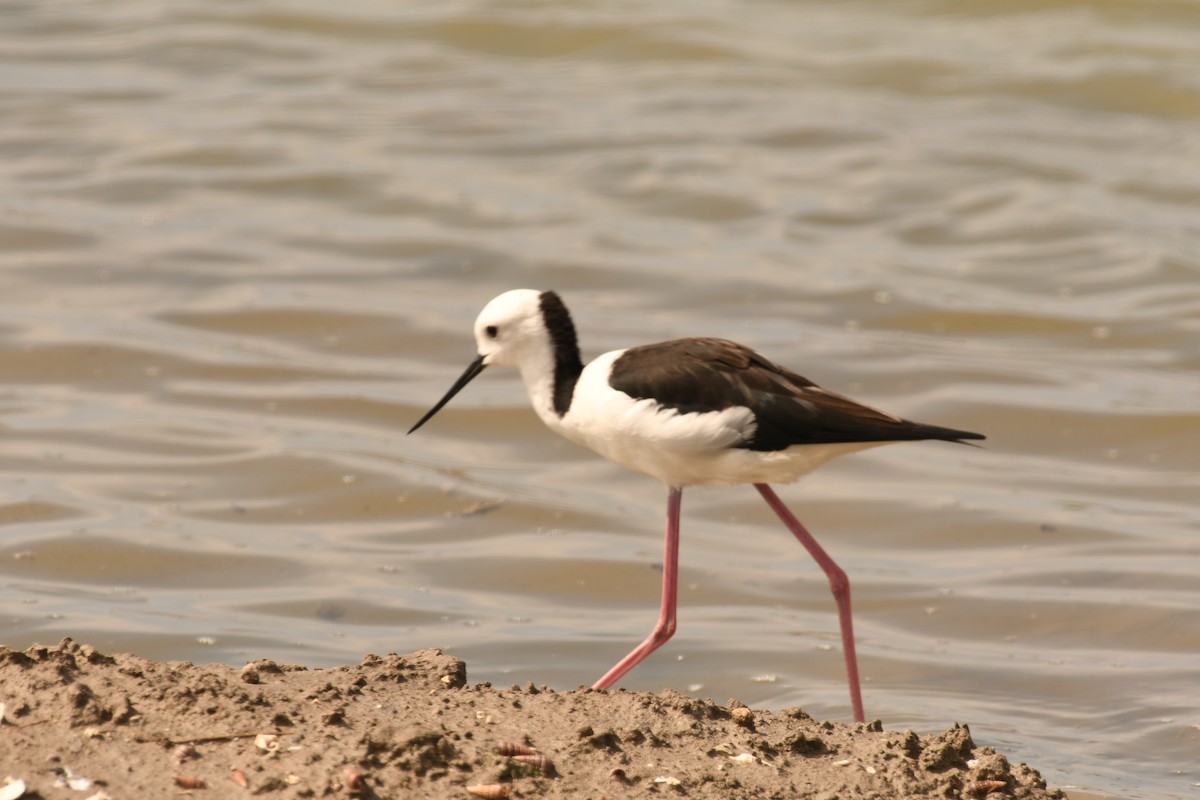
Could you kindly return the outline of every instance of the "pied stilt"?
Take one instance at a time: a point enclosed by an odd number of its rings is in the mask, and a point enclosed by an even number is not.
[[[836,602],[854,717],[864,722],[847,576],[767,485],[792,482],[837,456],[894,442],[935,439],[963,443],[986,438],[980,434],[913,422],[888,414],[826,390],[735,342],[712,338],[685,338],[609,352],[583,366],[572,319],[559,296],[552,291],[512,290],[487,303],[474,324],[479,355],[442,398],[408,432],[416,431],[486,367],[498,364],[519,369],[536,413],[550,429],[617,463],[660,480],[669,489],[661,607],[658,622],[648,637],[599,679],[593,688],[608,689],[675,633],[680,504],[683,486],[751,483],[826,573]]]

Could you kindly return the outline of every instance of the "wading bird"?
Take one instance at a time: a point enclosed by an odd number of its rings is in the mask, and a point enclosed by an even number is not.
[[[853,631],[848,577],[782,502],[768,483],[791,483],[837,456],[900,441],[939,440],[962,443],[986,438],[977,433],[918,423],[896,417],[824,389],[740,344],[716,338],[684,338],[608,352],[583,365],[574,326],[563,300],[553,291],[513,290],[495,297],[480,313],[473,327],[479,355],[440,400],[408,432],[415,432],[488,365],[510,366],[519,369],[535,411],[550,429],[625,467],[658,479],[669,489],[661,605],[658,622],[648,637],[600,678],[592,688],[608,689],[675,633],[681,495],[684,486],[751,483],[826,574],[836,601],[854,718],[865,722]]]

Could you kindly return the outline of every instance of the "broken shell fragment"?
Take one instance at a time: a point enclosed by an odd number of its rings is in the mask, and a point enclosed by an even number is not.
[[[0,797],[4,800],[16,800],[25,794],[27,786],[24,780],[20,779],[14,779],[10,776],[5,778],[6,784],[0,788]]]
[[[238,785],[243,788],[248,788],[249,784],[248,780],[244,772],[239,769],[235,768],[231,770],[231,779]]]
[[[174,775],[174,783],[181,788],[186,789],[203,789],[207,786],[204,780],[195,777],[182,775]]]
[[[511,793],[511,786],[506,784],[483,784],[479,785],[466,786],[466,790],[471,793],[486,800],[502,800],[509,797]]]
[[[87,777],[76,774],[67,766],[54,770],[57,774],[53,785],[57,788],[68,787],[75,791],[85,791],[92,787],[93,781]]]

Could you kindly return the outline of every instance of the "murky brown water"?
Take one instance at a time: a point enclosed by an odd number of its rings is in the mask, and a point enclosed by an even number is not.
[[[576,313],[586,354],[689,333],[735,337],[827,385],[906,416],[988,433],[987,450],[918,443],[845,458],[782,494],[853,576],[868,716],[928,731],[969,720],[977,738],[1039,765],[1053,782],[1117,797],[1200,797],[1200,465],[1200,6],[1189,3],[436,2],[7,2],[0,7],[0,640],[16,646],[68,636],[157,658],[238,662],[258,655],[319,666],[357,660],[366,652],[441,646],[468,660],[474,681],[588,684],[646,633],[656,613],[664,490],[551,436],[529,410],[515,374],[487,373],[416,437],[402,434],[472,358],[471,321],[484,302],[509,287],[558,288]],[[849,718],[835,618],[824,580],[749,487],[685,492],[680,634],[623,683]]]

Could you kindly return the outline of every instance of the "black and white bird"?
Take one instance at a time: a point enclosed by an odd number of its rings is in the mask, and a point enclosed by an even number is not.
[[[623,466],[658,479],[669,489],[661,608],[658,622],[648,637],[593,684],[596,689],[607,689],[675,634],[681,493],[685,486],[751,483],[828,576],[837,606],[854,718],[864,721],[847,577],[767,484],[793,482],[837,456],[899,441],[938,440],[962,443],[986,438],[977,433],[912,422],[883,412],[827,390],[735,342],[713,338],[684,338],[608,352],[583,365],[570,313],[556,292],[520,289],[501,294],[486,305],[474,323],[479,355],[446,393],[408,432],[415,432],[487,366],[507,366],[519,369],[535,411],[550,429]]]

